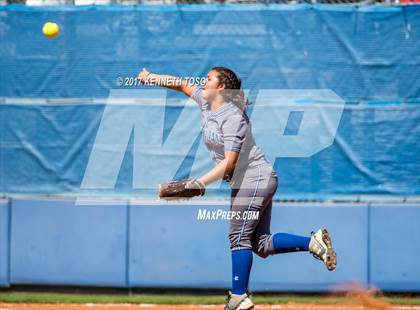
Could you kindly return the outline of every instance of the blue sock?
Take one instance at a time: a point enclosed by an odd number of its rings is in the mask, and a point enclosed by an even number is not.
[[[310,237],[306,237],[284,233],[278,233],[273,235],[273,244],[277,255],[279,253],[284,253],[302,251],[308,251],[310,239]]]
[[[232,293],[241,295],[247,291],[248,287],[249,279],[252,263],[252,258],[253,258],[251,249],[242,249],[238,250],[232,251]]]

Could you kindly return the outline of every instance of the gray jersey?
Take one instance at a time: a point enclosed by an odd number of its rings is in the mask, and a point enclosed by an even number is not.
[[[273,169],[264,156],[261,150],[255,143],[251,130],[251,124],[246,114],[232,103],[226,103],[215,111],[211,111],[209,105],[202,96],[203,88],[196,88],[191,97],[198,103],[201,110],[202,130],[205,144],[211,153],[213,160],[217,163],[225,158],[224,151],[231,150],[241,152],[230,184],[232,188],[231,199],[231,210],[235,212],[259,212],[258,220],[231,219],[229,233],[230,246],[232,250],[245,249],[251,249],[263,258],[275,253],[270,230],[272,199],[277,189],[277,177]]]
[[[225,158],[224,153],[225,150],[236,151],[241,152],[235,170],[235,176],[238,172],[238,168],[243,172],[249,168],[255,167],[261,165],[269,165],[260,148],[255,143],[251,130],[251,124],[245,112],[232,103],[226,103],[213,112],[211,111],[210,106],[202,96],[203,88],[197,87],[190,97],[197,102],[200,108],[201,112],[202,130],[204,142],[207,148],[210,152],[213,160],[218,163]]]

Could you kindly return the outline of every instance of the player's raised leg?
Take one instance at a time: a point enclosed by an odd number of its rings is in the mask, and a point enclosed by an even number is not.
[[[335,269],[337,264],[337,257],[333,247],[331,237],[327,230],[324,228],[318,230],[309,237],[285,233],[278,233],[271,235],[270,232],[271,205],[266,208],[252,238],[252,245],[254,253],[263,258],[265,258],[270,255],[285,253],[304,251],[308,251],[314,255],[314,257],[323,261],[327,269],[331,271]]]

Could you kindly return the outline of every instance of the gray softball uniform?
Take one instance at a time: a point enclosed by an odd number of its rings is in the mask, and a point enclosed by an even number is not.
[[[231,196],[231,210],[243,215],[248,214],[258,214],[258,219],[248,219],[243,217],[231,219],[229,237],[231,250],[250,249],[263,258],[275,253],[270,230],[272,199],[277,189],[277,177],[274,170],[265,157],[261,150],[256,144],[251,131],[251,124],[245,112],[229,101],[215,111],[211,111],[210,106],[202,96],[203,88],[197,87],[190,97],[197,102],[201,111],[202,130],[204,142],[211,154],[212,160],[218,163],[225,158],[224,151],[239,151],[239,157],[233,174],[224,179],[229,182],[232,189]]]

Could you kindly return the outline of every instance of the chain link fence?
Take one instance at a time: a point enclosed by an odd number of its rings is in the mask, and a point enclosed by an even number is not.
[[[94,4],[97,5],[120,4],[128,5],[149,4],[164,4],[168,5],[179,4],[198,4],[221,3],[238,3],[253,4],[257,3],[270,4],[274,3],[281,4],[294,4],[305,3],[314,4],[318,3],[327,4],[355,4],[366,5],[383,4],[387,5],[403,4],[420,3],[420,0],[0,0],[0,5],[13,4],[23,4],[36,6],[47,5],[90,5]]]

